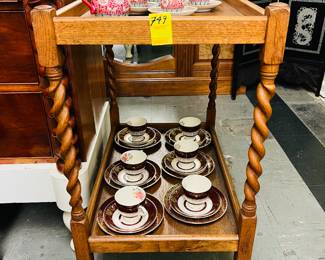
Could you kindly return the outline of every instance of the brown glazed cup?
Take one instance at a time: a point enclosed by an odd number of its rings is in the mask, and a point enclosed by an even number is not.
[[[146,131],[147,125],[147,121],[145,118],[141,117],[135,117],[128,119],[126,123],[131,135],[134,137],[138,137],[144,135]]]
[[[147,158],[147,154],[140,150],[131,150],[125,152],[121,155],[120,159],[124,168],[127,170],[128,170],[128,174],[132,175],[133,174],[138,174],[138,172],[144,169]]]
[[[199,175],[192,175],[185,177],[182,181],[182,185],[184,192],[186,196],[192,199],[202,199],[208,196],[209,191],[210,191],[212,186],[211,182],[207,177]]]
[[[188,137],[196,136],[198,133],[199,128],[200,130],[201,125],[201,121],[199,118],[193,117],[183,117],[185,118],[181,118],[179,122],[179,125],[185,136],[190,136]]]
[[[181,141],[177,141],[174,145],[175,153],[180,162],[182,162],[186,163],[190,161],[193,161],[196,156],[197,155],[199,146],[195,141],[191,140],[179,140]]]
[[[141,188],[137,186],[127,186],[120,189],[115,193],[114,198],[117,204],[117,208],[122,212],[127,213],[134,213],[138,212],[139,208],[140,205],[145,201],[146,197],[146,192]]]

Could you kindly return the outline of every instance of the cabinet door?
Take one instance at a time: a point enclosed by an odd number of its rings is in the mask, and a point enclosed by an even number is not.
[[[0,83],[32,83],[38,81],[31,42],[23,11],[8,11],[2,10],[2,4],[0,1],[0,58]]]
[[[5,94],[0,94],[0,112],[0,159],[11,157],[50,157],[52,156],[47,119],[44,108],[42,94],[38,93],[24,93],[20,94],[16,93],[9,93]]]

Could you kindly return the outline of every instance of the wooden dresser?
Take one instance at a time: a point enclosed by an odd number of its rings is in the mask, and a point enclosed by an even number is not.
[[[54,162],[57,144],[51,133],[52,120],[48,116],[50,105],[50,100],[41,87],[47,84],[41,77],[43,69],[38,66],[37,62],[30,17],[30,10],[36,5],[48,3],[42,0],[26,0],[22,1],[8,0],[0,0],[0,119],[0,163],[22,163],[45,162]],[[81,158],[85,160],[88,146],[95,132],[95,121],[101,107],[106,99],[104,86],[94,91],[84,88],[85,83],[72,82],[74,115],[78,133]],[[77,73],[74,64],[67,59],[66,69],[71,73]],[[49,3],[60,8],[73,0],[59,1]],[[78,55],[78,48],[66,49],[68,56]]]

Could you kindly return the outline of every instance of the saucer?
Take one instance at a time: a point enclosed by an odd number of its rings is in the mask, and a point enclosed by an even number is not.
[[[178,214],[188,218],[197,219],[206,218],[211,216],[217,213],[220,209],[222,205],[221,202],[221,198],[216,188],[212,188],[209,192],[208,197],[203,199],[199,199],[195,200],[196,199],[189,198],[185,195],[182,187],[180,184],[171,191],[170,198],[171,208]]]
[[[179,141],[183,139],[189,139],[193,140],[199,144],[199,149],[203,148],[207,146],[211,143],[211,136],[209,132],[202,128],[198,130],[198,135],[191,137],[184,136],[183,131],[179,128],[175,128],[168,130],[165,134],[165,138],[167,143],[171,146],[173,146],[175,142]]]
[[[140,230],[146,226],[144,225],[150,225],[150,222],[147,222],[149,218],[149,214],[147,210],[143,206],[139,206],[139,211],[142,211],[142,214],[125,214],[118,209],[115,209],[114,213],[113,213],[111,218],[112,224],[110,227],[113,229],[116,227],[115,231],[127,232],[129,231],[134,232],[138,230]],[[106,218],[104,218],[104,221],[107,226],[110,226],[105,222]],[[105,214],[107,214],[107,209],[105,209]]]
[[[187,163],[181,162],[179,160],[176,155],[174,151],[172,151],[163,157],[164,164],[165,164],[167,169],[171,171],[175,172],[181,175],[199,174],[203,172],[206,168],[208,165],[208,160],[206,156],[202,152],[198,152],[197,156],[196,157],[193,161]]]
[[[130,143],[125,143],[121,141],[124,140],[124,136],[129,132],[127,128],[125,128],[119,131],[115,136],[114,140],[117,146],[124,149],[129,150],[139,149],[143,150],[152,148],[159,144],[161,141],[161,133],[156,129],[149,127],[148,126],[146,134],[147,133],[153,138],[150,138],[148,142],[143,144],[139,144],[135,146],[134,147],[134,143],[130,145]]]
[[[145,146],[150,144],[154,141],[156,136],[156,132],[151,128],[147,128],[144,134],[138,137],[139,139],[140,140],[135,140],[133,136],[131,134],[129,129],[128,128],[124,128],[117,133],[118,140],[125,145],[133,147],[140,147]]]
[[[162,169],[169,175],[176,178],[181,179],[182,179],[187,176],[192,174],[196,174],[204,176],[207,176],[213,172],[215,168],[215,164],[213,160],[210,156],[205,154],[201,152],[198,153],[197,157],[198,159],[201,163],[201,167],[196,171],[190,172],[178,171],[174,169],[171,163],[174,158],[176,158],[175,154],[174,152],[170,152],[163,157],[161,165],[162,165]]]
[[[147,6],[143,6],[139,7],[140,6],[136,7],[138,6],[130,6],[130,14],[143,14],[147,12],[148,8]]]
[[[193,6],[186,6],[182,9],[184,10],[173,12],[168,12],[171,13],[172,15],[179,16],[187,16],[191,15],[197,11],[197,8]],[[159,7],[151,6],[153,7],[149,7],[148,10],[151,13],[162,13],[166,12],[158,6]]]
[[[158,199],[149,194],[146,194],[146,199],[144,205],[145,208],[147,209],[146,205],[151,204],[155,205],[156,211],[156,217],[154,221],[148,226],[144,229],[137,230],[136,233],[138,235],[144,235],[149,233],[153,231],[157,228],[159,227],[163,220],[164,216],[164,209],[162,205]],[[121,232],[117,232],[113,230],[108,226],[106,226],[104,219],[104,215],[106,219],[106,214],[104,214],[105,210],[108,206],[109,205],[116,204],[114,200],[114,197],[111,197],[102,204],[98,210],[97,215],[97,222],[99,226],[100,229],[105,233],[111,235],[118,235],[122,234]],[[130,231],[125,233],[124,232],[123,234],[133,234],[134,232],[133,230],[132,233]],[[150,221],[151,217],[150,212],[147,210],[149,213],[148,221]]]
[[[141,215],[139,214],[122,213],[117,207],[117,204],[114,199],[107,204],[103,211],[104,221],[105,225],[111,230],[117,233],[124,234],[131,234],[143,231],[149,227],[155,222],[157,215],[157,209],[153,202],[149,200],[144,200],[143,205],[138,208],[142,213]]]
[[[211,223],[216,221],[223,217],[227,210],[228,205],[227,200],[223,193],[215,187],[212,187],[209,196],[211,201],[213,205],[211,210],[205,213],[207,214],[205,216],[204,214],[200,215],[192,211],[182,211],[182,209],[178,207],[180,197],[183,195],[182,187],[180,184],[176,184],[169,189],[166,193],[164,199],[164,205],[166,210],[170,216],[182,222],[190,224],[198,225]],[[202,212],[205,211],[203,208]],[[188,215],[189,212],[191,213]]]
[[[206,5],[193,5],[191,6],[197,7],[197,11],[196,11],[197,13],[202,12],[208,12],[210,11],[222,3],[221,1],[215,0],[210,0],[208,4]]]
[[[110,186],[116,189],[120,189],[121,187],[135,185],[145,189],[153,185],[158,182],[161,176],[161,171],[159,166],[153,161],[147,160],[145,166],[143,173],[138,175],[142,178],[136,182],[129,182],[125,177],[127,172],[120,161],[115,162],[106,169],[104,176],[106,183]]]

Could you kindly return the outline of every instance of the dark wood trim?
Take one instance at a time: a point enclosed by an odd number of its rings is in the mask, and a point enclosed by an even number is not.
[[[1,93],[5,93],[20,92],[18,93],[27,92],[40,93],[41,91],[41,90],[38,83],[24,84],[15,84],[17,83],[12,84],[8,83],[10,84],[4,83],[6,84],[0,84],[0,91]]]
[[[179,77],[188,77],[192,76],[192,72],[193,66],[195,59],[195,46],[197,45],[174,45],[173,47],[174,55],[176,63],[176,76]]]
[[[0,164],[25,164],[42,163],[55,163],[56,159],[53,157],[2,157],[4,158],[0,158]]]

